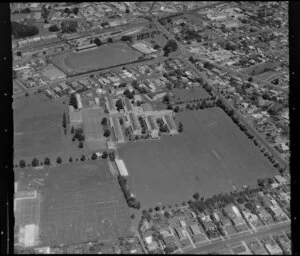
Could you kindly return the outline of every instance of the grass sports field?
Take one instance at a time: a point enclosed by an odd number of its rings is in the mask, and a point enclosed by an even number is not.
[[[180,135],[163,137],[160,141],[151,141],[131,143],[120,149],[120,157],[125,161],[129,174],[129,179],[132,188],[132,192],[135,193],[143,208],[153,207],[159,203],[166,205],[177,203],[191,199],[194,193],[198,192],[205,197],[212,195],[216,193],[231,191],[233,189],[233,185],[237,188],[245,184],[249,185],[254,184],[258,178],[271,176],[276,174],[275,170],[269,162],[254,145],[239,129],[223,111],[219,108],[213,108],[200,111],[181,112],[176,117],[184,124],[184,132]]]
[[[103,135],[103,128],[101,122],[102,119],[100,110],[98,109],[87,109],[83,111],[84,130],[85,136],[85,142],[89,150],[93,151],[96,150],[103,150],[107,148],[106,143],[106,139]]]
[[[130,62],[138,59],[142,54],[125,44],[126,43],[117,42],[117,43],[106,45],[101,46],[95,49],[81,52],[77,53],[70,52],[55,56],[52,62],[65,72],[70,74],[71,73],[77,73],[82,72],[104,68],[116,65]]]
[[[13,106],[14,116],[14,153],[15,159],[29,158],[41,156],[47,154],[50,158],[50,155],[63,151],[71,151],[78,150],[77,144],[76,144],[71,141],[70,134],[68,136],[64,135],[62,124],[63,113],[67,110],[67,105],[65,105],[61,102],[54,102],[45,98],[44,96],[38,95],[33,95],[14,100]]]
[[[80,243],[85,241],[102,240],[100,241],[115,239],[128,231],[131,222],[126,202],[117,182],[112,176],[106,161],[94,161],[75,163],[59,166],[44,171],[45,175],[44,185],[42,189],[42,198],[40,222],[39,226],[41,245],[70,244]]]

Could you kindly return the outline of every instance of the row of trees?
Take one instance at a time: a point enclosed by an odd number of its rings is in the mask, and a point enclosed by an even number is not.
[[[85,137],[83,133],[83,129],[82,128],[74,129],[72,126],[71,131],[71,133],[75,135],[73,137],[72,140],[73,141],[79,140],[77,141],[81,142],[85,140]]]
[[[19,163],[19,167],[21,168],[25,168],[26,166],[30,166],[30,165],[34,167],[41,165],[47,165],[47,166],[51,164],[51,161],[49,157],[46,157],[43,162],[41,162],[36,158],[35,158],[31,161],[31,165],[30,163],[27,164],[25,160],[20,160]],[[111,161],[113,161],[115,160],[115,156],[114,152],[107,153],[105,150],[102,154],[102,159],[106,159],[109,157]],[[61,164],[62,163],[62,159],[61,157],[57,157],[56,162],[57,164]],[[96,160],[98,158],[96,154],[97,153],[93,153],[91,157],[92,160]],[[81,161],[85,161],[86,158],[84,154],[80,158]],[[73,158],[71,156],[68,161],[71,162],[73,162]],[[76,161],[78,161],[78,158],[76,158]],[[16,165],[15,167],[17,167]]]
[[[141,205],[134,196],[132,196],[127,186],[127,179],[124,177],[120,175],[118,175],[118,181],[125,198],[127,203],[129,207],[134,208],[139,210],[141,207]]]
[[[23,24],[13,21],[11,22],[12,34],[15,38],[19,38],[30,37],[38,34],[39,32],[38,28],[36,26],[29,24],[30,25]]]

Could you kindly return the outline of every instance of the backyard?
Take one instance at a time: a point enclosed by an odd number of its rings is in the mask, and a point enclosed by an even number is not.
[[[147,141],[128,144],[120,150],[120,157],[125,161],[129,174],[129,181],[133,191],[144,208],[153,207],[158,204],[167,205],[189,200],[196,191],[205,197],[218,193],[231,191],[234,187],[239,188],[243,185],[254,185],[259,178],[276,175],[275,169],[253,144],[220,108],[214,108],[198,111],[180,112],[176,118],[183,123],[184,133],[173,136],[164,136],[158,141]]]
[[[65,53],[55,56],[52,62],[65,72],[70,73],[76,73],[105,68],[134,61],[138,59],[138,57],[143,56],[139,52],[134,50],[130,47],[124,43],[118,42],[116,43],[107,45],[107,44],[101,46],[91,50],[85,51],[79,53],[75,53],[71,52]]]

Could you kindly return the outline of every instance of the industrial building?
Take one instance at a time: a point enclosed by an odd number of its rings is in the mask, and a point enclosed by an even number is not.
[[[154,138],[158,138],[159,136],[159,128],[153,116],[147,116],[146,123],[147,121],[147,125],[150,129],[151,133],[151,137]]]
[[[110,119],[114,133],[116,141],[119,143],[124,143],[124,138],[121,128],[118,118],[114,117],[111,117]]]
[[[178,133],[176,125],[173,119],[170,115],[164,115],[165,123],[166,121],[169,130],[171,134],[176,134]]]
[[[106,101],[106,106],[110,114],[111,113],[117,113],[117,110],[112,98],[109,96],[107,96]]]
[[[140,135],[141,133],[141,127],[137,117],[133,112],[130,112],[129,114],[129,118],[132,128],[134,136],[135,135]]]

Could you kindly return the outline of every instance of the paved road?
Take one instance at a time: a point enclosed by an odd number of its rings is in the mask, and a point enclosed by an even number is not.
[[[281,231],[290,230],[292,224],[288,223],[280,223],[270,227],[265,227],[265,228],[258,231],[259,232],[244,234],[240,235],[240,236],[225,240],[217,241],[210,244],[205,243],[197,248],[192,250],[184,251],[184,253],[195,254],[202,252],[209,251],[219,250],[223,248],[228,246],[228,244],[229,244],[249,239],[262,236],[267,235],[271,233],[275,233]]]

